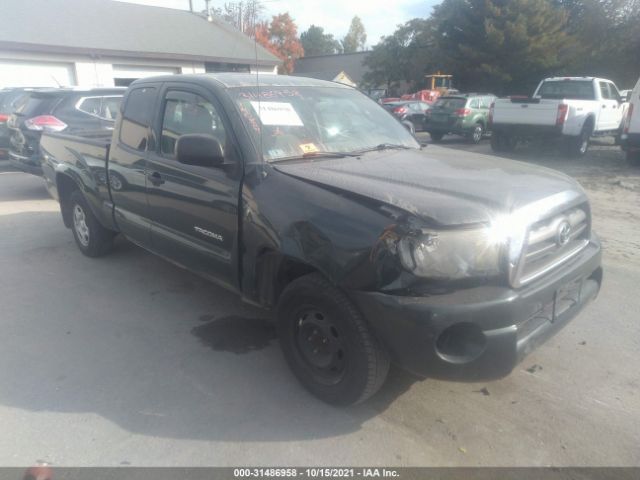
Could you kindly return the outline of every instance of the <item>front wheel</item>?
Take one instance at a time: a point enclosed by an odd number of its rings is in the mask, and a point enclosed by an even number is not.
[[[430,132],[430,137],[433,142],[440,142],[443,138],[444,134],[437,132]]]
[[[80,191],[76,190],[71,195],[69,201],[69,206],[71,215],[73,235],[77,245],[83,254],[90,257],[98,257],[106,254],[112,249],[115,233],[103,227],[99,222],[91,210],[85,198]]]
[[[351,405],[364,401],[378,391],[386,378],[389,367],[389,358],[387,352],[378,341],[357,309],[342,291],[333,286],[321,274],[313,273],[295,280],[282,292],[277,309],[277,325],[280,342],[286,359],[294,374],[306,389],[325,402],[337,405]]]

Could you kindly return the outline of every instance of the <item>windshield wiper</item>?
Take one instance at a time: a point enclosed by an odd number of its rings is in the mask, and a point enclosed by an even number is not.
[[[276,163],[286,161],[305,160],[317,158],[335,158],[356,157],[360,155],[360,153],[352,152],[333,152],[320,151],[316,152],[312,152],[298,155],[277,158],[268,161],[271,163]]]
[[[350,152],[356,155],[374,151],[378,151],[398,149],[407,150],[412,148],[406,145],[387,143],[383,143],[370,148],[359,150],[356,152]]]

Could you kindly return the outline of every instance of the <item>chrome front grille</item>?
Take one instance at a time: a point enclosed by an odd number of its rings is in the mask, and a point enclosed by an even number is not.
[[[589,243],[590,231],[590,212],[588,204],[584,203],[533,223],[529,228],[526,236],[522,254],[512,277],[512,285],[516,287],[524,285],[544,275],[567,261],[579,253]]]

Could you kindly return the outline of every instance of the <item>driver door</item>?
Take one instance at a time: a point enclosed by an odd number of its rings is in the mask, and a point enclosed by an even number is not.
[[[168,84],[164,90],[156,133],[157,140],[154,151],[149,153],[146,170],[147,182],[147,194],[151,224],[151,238],[154,251],[184,266],[226,286],[237,287],[238,221],[238,202],[241,183],[242,166],[221,108],[215,98],[207,91],[176,84]],[[225,165],[214,167],[179,164],[175,154],[175,146],[178,139],[184,134],[202,134],[211,135],[219,141],[225,155]]]

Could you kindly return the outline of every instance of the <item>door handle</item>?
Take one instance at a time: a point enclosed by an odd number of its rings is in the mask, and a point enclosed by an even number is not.
[[[165,183],[164,179],[162,177],[159,172],[155,171],[157,172],[149,173],[147,177],[151,183],[155,186],[159,186]]]

